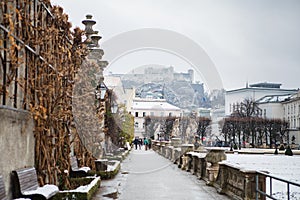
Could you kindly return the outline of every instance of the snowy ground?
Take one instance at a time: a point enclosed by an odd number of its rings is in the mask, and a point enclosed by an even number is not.
[[[227,162],[234,164],[246,169],[251,169],[264,171],[268,171],[270,174],[283,179],[300,184],[300,155],[289,156],[281,155],[267,154],[263,155],[251,154],[252,155],[246,154],[227,154]],[[287,199],[286,193],[287,189],[287,185],[277,181],[273,179],[272,182],[273,182],[272,193],[275,194],[276,198],[281,199]],[[296,200],[300,200],[300,187],[290,186],[291,195],[291,199]],[[270,190],[269,185],[269,179],[267,179],[267,192],[271,191]]]

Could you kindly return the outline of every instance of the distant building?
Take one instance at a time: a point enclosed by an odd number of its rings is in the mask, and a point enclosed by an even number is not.
[[[284,119],[288,121],[289,123],[289,129],[290,129],[289,133],[290,137],[290,141],[291,141],[293,136],[295,137],[295,142],[296,144],[300,144],[300,91],[297,92],[299,93],[294,94],[289,98],[286,101],[282,102],[283,106]]]
[[[107,88],[113,91],[113,92],[115,96],[115,100],[118,105],[122,105],[123,104],[128,112],[131,112],[132,103],[134,98],[135,98],[135,88],[124,88],[120,77],[118,76],[105,76],[104,82]]]
[[[195,82],[194,81],[194,70],[190,69],[189,69],[187,73],[178,73],[174,71],[174,67],[166,67],[159,65],[146,65],[148,66],[144,66],[140,67],[144,69],[140,70],[136,70],[131,72],[127,74],[119,74],[119,75],[122,79],[122,81],[133,82],[141,84],[145,84],[153,82],[154,83],[170,82],[175,81],[185,81],[191,83]]]
[[[270,83],[264,82],[266,83],[261,83],[253,84],[249,86],[248,87],[248,83],[245,88],[236,89],[234,90],[230,90],[226,91],[225,96],[225,115],[227,116],[231,114],[240,104],[242,102],[246,99],[249,99],[255,101],[269,95],[286,95],[293,94],[297,92],[297,90],[291,89],[282,89],[280,88],[281,84],[275,83]]]
[[[104,82],[108,89],[113,90],[113,91],[117,98],[116,99],[117,103],[120,104],[126,104],[126,98],[124,98],[125,96],[125,90],[122,84],[121,78],[116,76],[105,76],[104,78]]]
[[[166,117],[171,116],[175,116],[179,117],[183,114],[182,113],[181,109],[175,106],[170,104],[164,99],[143,99],[137,98],[133,100],[133,101],[131,109],[131,113],[134,117],[135,131],[135,136],[143,137],[145,133],[145,122],[144,118],[147,116]]]
[[[256,101],[256,102],[261,110],[262,112],[262,116],[263,118],[276,119],[284,119],[284,109],[283,102],[284,102],[292,96],[292,94],[289,94],[285,95],[268,95],[261,98]]]

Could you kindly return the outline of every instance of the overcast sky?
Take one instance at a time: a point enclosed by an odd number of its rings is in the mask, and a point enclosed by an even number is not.
[[[104,43],[114,36],[130,31],[145,28],[156,28],[170,30],[187,37],[202,47],[214,64],[222,80],[225,89],[232,89],[244,87],[247,81],[251,83],[262,82],[270,82],[283,83],[282,88],[300,88],[300,0],[174,0],[58,0],[52,0],[52,3],[63,7],[73,25],[83,28],[81,22],[87,14],[92,14],[97,23],[93,30],[98,30]],[[141,52],[133,52],[114,62],[105,72],[112,71],[116,73],[125,73],[134,68],[147,64],[161,64],[169,66],[174,66],[176,70],[185,71],[191,67],[188,63],[176,56],[163,52],[159,52],[152,50]]]

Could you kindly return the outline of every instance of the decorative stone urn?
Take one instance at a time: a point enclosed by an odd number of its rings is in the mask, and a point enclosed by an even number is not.
[[[207,167],[207,184],[212,186],[217,177],[219,168],[219,164],[218,163],[223,160],[226,160],[227,158],[224,149],[209,149],[205,159],[206,159],[206,162],[211,163],[211,165]]]
[[[212,166],[218,166],[218,162],[222,161],[227,159],[225,152],[225,150],[223,149],[209,149],[207,154],[206,157],[206,161],[212,164]]]

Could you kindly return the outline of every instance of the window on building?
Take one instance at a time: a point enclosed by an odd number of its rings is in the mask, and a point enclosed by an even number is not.
[[[138,128],[139,127],[139,123],[137,122],[135,122],[135,128]]]
[[[147,116],[146,115],[146,112],[143,112],[143,117]]]
[[[135,117],[138,117],[139,116],[137,111],[136,113],[135,111]]]
[[[145,128],[145,123],[143,123],[143,128]]]
[[[229,105],[229,110],[230,114],[232,112],[232,108],[230,103]]]
[[[169,114],[169,117],[173,116],[172,115],[171,111]]]
[[[161,112],[160,115],[162,118],[164,116],[164,112]]]
[[[150,112],[150,116],[154,116],[154,112]]]
[[[264,109],[264,114],[263,114],[266,119],[266,109]]]

